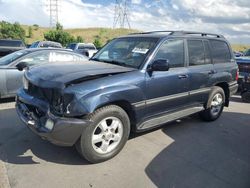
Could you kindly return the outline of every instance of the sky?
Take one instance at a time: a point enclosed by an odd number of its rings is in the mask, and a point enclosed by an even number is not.
[[[208,32],[222,34],[232,43],[246,44],[250,44],[250,0],[170,0],[128,0],[128,18],[131,28],[143,31],[164,30],[183,30]],[[112,28],[114,22],[115,0],[60,0],[59,15],[59,22],[66,28],[106,27]],[[49,17],[48,8],[44,5],[50,0],[0,0],[0,20],[12,22],[16,21],[22,24],[37,24],[41,26],[49,26]]]

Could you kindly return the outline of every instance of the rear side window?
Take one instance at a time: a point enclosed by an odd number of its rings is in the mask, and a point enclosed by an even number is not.
[[[211,53],[210,52],[209,45],[208,41],[203,41],[205,54],[205,64],[209,64],[212,63],[211,60]]]
[[[213,61],[215,63],[225,63],[230,61],[231,57],[230,51],[228,46],[226,42],[217,40],[210,40],[211,46],[212,50],[211,48]]]
[[[161,47],[159,49],[154,59],[164,59],[169,61],[170,68],[181,67],[185,66],[184,65],[184,43],[182,39],[178,39],[174,40],[169,40],[163,43]]]
[[[197,40],[188,40],[187,42],[188,46],[189,60],[189,65],[191,66],[200,65],[209,64],[211,63],[211,59],[210,55],[209,46],[207,41]]]
[[[205,64],[205,55],[204,48],[202,40],[188,40],[188,46],[189,60],[189,64],[190,66],[199,65]]]

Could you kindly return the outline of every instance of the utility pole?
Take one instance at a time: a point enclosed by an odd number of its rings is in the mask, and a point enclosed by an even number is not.
[[[52,28],[56,26],[56,25],[59,21],[59,12],[60,0],[46,0],[45,4],[46,3],[47,10],[49,13],[50,19],[49,26]]]
[[[118,27],[122,28],[126,28],[126,24],[130,30],[131,27],[130,24],[128,17],[129,17],[128,4],[128,0],[116,0],[115,3],[115,8],[114,19],[113,28],[117,28]]]

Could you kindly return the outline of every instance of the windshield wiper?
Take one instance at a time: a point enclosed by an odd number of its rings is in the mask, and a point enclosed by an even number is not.
[[[101,62],[103,60],[101,60],[97,58],[90,58],[90,60]]]
[[[101,62],[103,62],[116,65],[121,66],[133,68],[136,68],[134,66],[126,64],[126,63],[121,62],[113,60],[105,60],[97,58],[91,58],[90,60]]]
[[[104,62],[116,65],[121,66],[133,68],[136,68],[131,65],[118,61],[113,60],[109,61],[107,60],[103,60],[103,62]]]

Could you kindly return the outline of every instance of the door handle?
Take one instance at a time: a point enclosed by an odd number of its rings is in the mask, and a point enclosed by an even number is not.
[[[184,79],[188,78],[188,75],[179,75],[178,78],[180,79]]]

